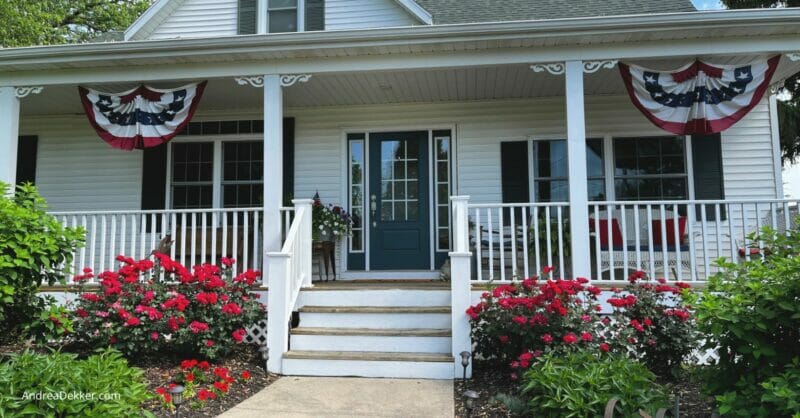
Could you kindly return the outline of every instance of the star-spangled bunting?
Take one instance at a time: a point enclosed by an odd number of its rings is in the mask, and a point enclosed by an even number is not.
[[[713,65],[698,60],[673,71],[657,71],[634,65],[620,63],[619,68],[632,102],[652,123],[669,132],[681,135],[707,135],[722,132],[740,120],[758,104],[767,90],[780,60],[780,55],[767,60],[740,65]]]
[[[183,130],[191,119],[198,105],[207,82],[203,81],[168,90],[157,89],[143,85],[134,89],[116,94],[100,92],[89,88],[79,87],[79,92],[84,109],[89,121],[101,138],[113,147],[125,150],[141,149],[157,146],[168,141]]]

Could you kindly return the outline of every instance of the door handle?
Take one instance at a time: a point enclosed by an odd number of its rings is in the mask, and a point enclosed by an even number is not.
[[[377,207],[376,199],[376,195],[372,194],[370,197],[370,207],[371,213],[372,227],[376,227],[377,224],[375,220],[375,215]]]

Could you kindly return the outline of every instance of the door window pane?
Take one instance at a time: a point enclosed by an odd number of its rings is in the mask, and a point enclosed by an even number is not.
[[[450,150],[451,148],[451,132],[448,130],[434,132],[435,162],[434,162],[436,169],[434,174],[436,218],[435,223],[436,238],[437,251],[450,251],[450,204],[449,199],[451,192],[450,174],[451,162]]]
[[[382,197],[381,216],[381,221],[410,221],[417,220],[419,213],[419,199],[416,192],[419,187],[419,172],[418,168],[419,146],[416,141],[397,140],[391,141],[381,141],[381,193]],[[409,193],[409,188],[413,193],[413,198]]]

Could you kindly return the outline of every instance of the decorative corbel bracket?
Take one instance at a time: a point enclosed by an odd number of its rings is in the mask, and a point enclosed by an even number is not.
[[[43,90],[43,86],[22,86],[20,87],[15,87],[15,96],[19,99],[24,98],[32,94],[40,94]]]
[[[280,76],[281,87],[290,87],[297,83],[304,83],[309,81],[312,76],[311,74],[285,74]]]
[[[548,63],[534,64],[530,66],[531,70],[536,73],[547,72],[553,75],[561,75],[565,74],[565,64],[562,62],[556,62],[552,63]]]
[[[584,69],[584,73],[594,73],[602,69],[612,69],[618,64],[618,60],[600,60],[596,61],[584,61],[583,64]]]
[[[280,83],[282,87],[290,87],[297,83],[306,82],[313,76],[310,74],[283,74],[279,76]],[[253,76],[244,76],[235,78],[238,85],[249,85],[256,88],[262,88],[264,85],[264,75],[255,75]]]
[[[256,88],[261,88],[264,84],[264,75],[258,75],[256,76],[248,76],[236,77],[235,80],[238,85],[249,85]]]

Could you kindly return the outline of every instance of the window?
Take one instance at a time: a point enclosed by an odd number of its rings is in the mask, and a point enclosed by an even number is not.
[[[227,208],[244,207],[254,207],[261,206],[263,202],[263,141],[236,141],[236,142],[222,142],[223,156],[223,175],[222,180],[223,206]]]
[[[352,232],[350,239],[350,252],[357,253],[364,252],[364,227],[363,223],[364,205],[364,156],[365,158],[364,140],[365,134],[348,134],[349,154],[349,179],[350,189],[349,193],[350,211],[353,219]]]
[[[213,205],[213,164],[214,156],[213,143],[207,142],[200,143],[176,143],[172,145],[172,173],[171,194],[172,208],[177,209],[185,209],[208,208]]]
[[[566,140],[535,140],[534,145],[534,194],[536,202],[556,202],[569,200],[568,161]],[[603,139],[587,139],[586,153],[589,199],[594,201],[606,199],[605,187]]]
[[[451,182],[450,178],[451,164],[451,138],[450,131],[435,131],[434,136],[435,176],[434,181],[436,193],[435,198],[436,215],[435,224],[437,251],[449,251],[450,247],[450,203],[449,199],[451,190]]]
[[[655,138],[614,138],[614,187],[617,200],[661,200],[688,199],[687,175],[684,137],[657,137]]]
[[[273,33],[298,32],[298,0],[268,0],[267,15],[268,29],[268,33]]]

